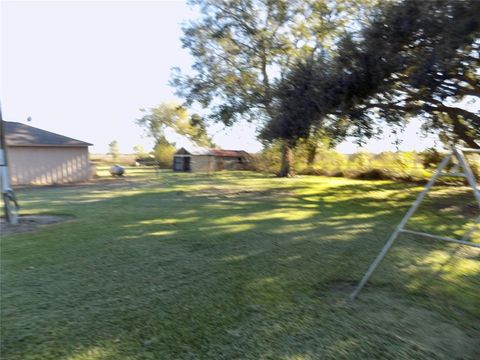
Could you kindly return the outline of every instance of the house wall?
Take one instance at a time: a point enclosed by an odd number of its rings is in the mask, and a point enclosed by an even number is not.
[[[7,153],[11,182],[12,185],[41,185],[74,182],[88,180],[91,176],[91,172],[88,151],[88,147],[7,147]]]
[[[207,155],[192,155],[191,158],[191,171],[194,172],[202,172],[215,171],[215,160],[213,156]]]

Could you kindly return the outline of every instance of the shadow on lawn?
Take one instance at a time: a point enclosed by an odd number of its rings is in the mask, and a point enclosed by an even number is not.
[[[416,195],[407,191],[405,184],[370,184],[340,185],[315,194],[308,185],[283,186],[273,194],[243,191],[211,194],[184,189],[193,179],[184,179],[185,183],[170,185],[172,190],[153,189],[140,194],[134,193],[78,205],[79,223],[71,229],[72,238],[67,244],[72,248],[59,266],[53,265],[36,276],[24,272],[13,276],[29,298],[23,307],[6,309],[8,318],[18,325],[4,337],[4,354],[26,358],[29,353],[38,357],[69,358],[70,354],[83,354],[87,358],[218,358],[355,358],[362,353],[369,358],[425,358],[438,356],[474,358],[475,337],[480,331],[468,317],[463,325],[418,305],[405,292],[408,278],[402,270],[408,263],[395,264],[404,250],[415,254],[415,258],[427,257],[433,249],[417,241],[399,242],[396,247],[400,250],[382,265],[374,287],[367,289],[358,302],[346,303],[342,294],[328,293],[323,285],[336,281],[355,281],[360,278]],[[84,225],[98,229],[98,238],[90,239],[80,232]],[[477,271],[464,280],[478,285],[480,275]],[[102,225],[109,222],[109,237],[101,236]],[[442,220],[434,217],[427,228],[437,228]],[[448,224],[448,230],[459,230],[461,223]],[[24,321],[31,321],[29,328],[20,329]],[[416,295],[428,295],[428,288]],[[390,194],[386,199],[376,192]],[[238,185],[225,180],[225,185]]]

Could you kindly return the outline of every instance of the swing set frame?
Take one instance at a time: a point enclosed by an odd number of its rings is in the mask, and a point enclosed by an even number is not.
[[[461,177],[465,178],[472,189],[475,198],[480,210],[480,194],[475,177],[465,157],[465,153],[480,153],[480,149],[453,147],[451,151],[440,163],[435,173],[428,182],[423,191],[419,194],[414,202],[394,231],[376,258],[372,263],[363,277],[358,284],[354,291],[350,294],[350,298],[354,300],[365,285],[373,273],[385,257],[400,234],[405,233],[440,241],[451,242],[476,248],[480,248],[480,244],[467,241],[469,239],[480,222],[480,216],[476,218],[475,222],[465,233],[461,239],[456,239],[407,229],[406,225],[416,211],[427,194],[434,185],[438,178],[442,176],[455,177]],[[448,173],[443,172],[452,159],[456,159],[458,167],[463,171],[454,170]]]

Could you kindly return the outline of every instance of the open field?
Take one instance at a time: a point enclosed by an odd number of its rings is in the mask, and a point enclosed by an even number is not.
[[[126,179],[107,179],[88,185],[19,189],[18,194],[23,214],[70,215],[69,220],[34,231],[1,237],[1,335],[2,359],[299,359],[480,359],[480,250],[404,236],[399,241],[355,303],[345,300],[352,285],[359,280],[422,187],[385,181],[362,181],[343,178],[303,177],[283,179],[245,172],[225,172],[208,175],[179,173],[139,168],[128,170]],[[469,189],[439,187],[411,223],[410,229],[460,237],[464,223],[478,214]],[[480,241],[478,231],[473,240]]]

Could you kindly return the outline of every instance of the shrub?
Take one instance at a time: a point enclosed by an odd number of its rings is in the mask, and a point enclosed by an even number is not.
[[[429,148],[419,154],[421,158],[422,164],[425,169],[432,168],[436,168],[443,158],[444,158],[445,154],[442,154],[439,152],[434,148]]]
[[[280,161],[281,163],[280,154],[280,143],[275,143],[264,148],[262,152],[252,155],[251,166],[252,170],[268,173],[276,173],[280,168]]]
[[[350,155],[345,155],[324,147],[318,149],[313,166],[308,166],[305,157],[305,152],[301,149],[296,151],[295,164],[297,174],[310,175],[344,177],[363,179],[404,181],[422,183],[429,179],[438,165],[445,155],[432,148],[419,153],[415,152],[383,152],[379,154],[372,154],[363,151]],[[273,144],[260,153],[255,155],[254,170],[271,173],[275,173],[280,168],[280,149],[278,144]],[[468,154],[468,161],[475,176],[480,182],[480,154]],[[459,179],[442,178],[437,181],[446,184],[454,182],[458,183]],[[450,165],[446,171],[450,171]]]
[[[374,168],[375,169],[370,169],[363,172],[361,172],[355,176],[355,177],[359,179],[372,180],[383,180],[392,179],[392,175],[387,173],[387,172],[382,169]]]
[[[169,168],[171,169],[173,165],[173,155],[176,151],[175,147],[171,144],[165,141],[166,142],[160,142],[155,146],[154,151],[154,155],[159,167],[164,168]]]
[[[307,167],[307,168],[300,170],[297,173],[301,175],[307,175],[326,176],[330,176],[331,174],[322,169],[311,168]]]

